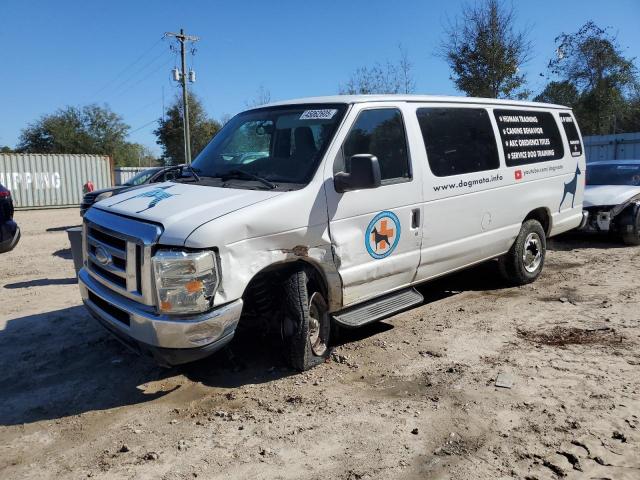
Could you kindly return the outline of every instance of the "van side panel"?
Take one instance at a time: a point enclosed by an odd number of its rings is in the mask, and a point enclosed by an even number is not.
[[[550,218],[550,236],[579,226],[581,215],[584,188],[584,155],[573,157],[570,152],[566,137],[559,123],[557,111],[550,111],[557,122],[564,156],[555,160],[512,166],[507,166],[505,159],[506,140],[499,129],[492,108],[488,106],[500,156],[500,165],[499,169],[449,176],[436,177],[428,166],[426,147],[419,153],[426,165],[424,179],[424,199],[423,247],[416,281],[423,281],[500,255],[508,251],[515,239],[526,216],[535,209],[544,208]],[[531,112],[543,112],[548,110],[530,107]],[[528,109],[521,107],[513,110],[520,112]],[[450,104],[450,108],[461,108],[456,104]]]

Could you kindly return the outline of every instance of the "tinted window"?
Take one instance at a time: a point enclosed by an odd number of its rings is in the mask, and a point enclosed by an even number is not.
[[[365,110],[359,115],[346,140],[343,148],[344,158],[348,159],[355,154],[370,154],[377,157],[380,165],[382,181],[401,178],[409,178],[410,174],[405,131],[400,111],[396,109]]]
[[[617,164],[613,163],[610,165],[587,165],[586,185],[617,185],[640,186],[640,163],[636,164]]]
[[[565,113],[560,113],[560,119],[564,129],[566,135],[569,142],[570,151],[573,156],[580,156],[582,153],[582,146],[575,122],[571,114]]]
[[[495,169],[499,168],[499,158],[495,139],[488,113],[485,109],[463,108],[421,108],[417,110],[417,115],[424,141],[431,170],[437,176],[448,176]]]
[[[560,159],[565,155],[558,127],[553,115],[549,112],[514,110],[493,110],[501,136],[507,166],[514,166]]]

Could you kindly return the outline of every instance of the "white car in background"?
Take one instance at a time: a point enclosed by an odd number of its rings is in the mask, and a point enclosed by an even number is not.
[[[584,207],[588,214],[588,219],[582,229],[588,231],[607,232],[620,237],[626,243],[632,245],[640,245],[640,160],[613,160],[587,163],[586,187],[584,197]]]

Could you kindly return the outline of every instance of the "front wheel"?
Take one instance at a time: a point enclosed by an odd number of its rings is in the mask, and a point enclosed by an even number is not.
[[[291,272],[284,282],[286,305],[286,319],[291,326],[291,330],[285,339],[287,343],[288,359],[291,367],[299,371],[305,371],[325,361],[330,352],[329,343],[331,324],[327,303],[320,287],[307,273],[302,267]]]
[[[628,245],[640,245],[640,208],[636,208],[631,214],[626,225],[622,225],[622,233],[621,237],[623,242]]]
[[[542,271],[546,255],[546,236],[541,224],[536,220],[528,220],[523,223],[520,231],[514,243],[509,251],[499,259],[500,271],[505,280],[511,285],[515,286],[528,284],[536,280]]]

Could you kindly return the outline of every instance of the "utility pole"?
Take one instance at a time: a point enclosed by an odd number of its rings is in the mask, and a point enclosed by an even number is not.
[[[184,141],[185,160],[187,164],[191,164],[191,155],[190,132],[189,126],[188,103],[187,80],[186,64],[185,43],[190,42],[194,43],[198,41],[199,37],[185,34],[183,29],[180,29],[180,33],[168,32],[164,33],[166,37],[174,37],[180,42],[181,64],[181,72],[174,72],[174,79],[179,80],[182,86],[183,102],[183,119]],[[195,79],[195,75],[191,76]]]

